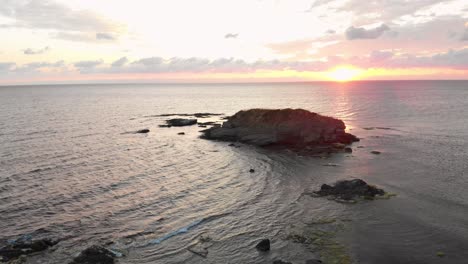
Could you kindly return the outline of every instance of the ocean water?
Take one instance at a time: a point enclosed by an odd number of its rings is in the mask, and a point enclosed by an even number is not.
[[[330,255],[346,254],[356,263],[468,263],[468,81],[378,81],[346,83],[239,84],[177,84],[64,85],[0,87],[0,244],[27,234],[35,238],[51,237],[61,239],[53,249],[28,257],[28,263],[66,263],[89,245],[100,244],[125,254],[117,263],[270,263],[277,258],[299,264],[314,258],[330,259]],[[209,112],[231,115],[240,110],[250,108],[302,108],[344,120],[349,131],[363,140],[352,145],[353,154],[336,154],[326,159],[300,156],[290,151],[278,151],[243,145],[232,147],[227,143],[199,139],[201,127],[159,128],[167,117],[157,117],[161,114]],[[315,198],[301,194],[318,189],[321,184],[349,178],[360,178],[398,195],[388,200],[367,201],[356,204],[342,204],[322,198]],[[290,238],[300,232],[334,229],[323,239],[337,251],[320,242],[304,243]],[[271,238],[272,250],[266,254],[255,251],[255,244],[262,238]],[[196,243],[208,251],[205,258],[186,249]],[[127,133],[144,128],[152,130],[147,134]],[[199,121],[219,121],[219,117],[199,118]],[[200,244],[200,236],[209,237],[211,241]],[[382,151],[380,155],[370,154],[372,150]],[[339,166],[322,166],[330,162]]]

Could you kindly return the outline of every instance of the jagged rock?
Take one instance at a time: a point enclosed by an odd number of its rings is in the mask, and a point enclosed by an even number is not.
[[[75,258],[68,264],[114,264],[114,260],[115,254],[103,247],[99,246],[92,246],[84,250]]]
[[[239,112],[232,116],[220,127],[213,127],[202,131],[203,133],[202,137],[208,139],[231,141],[238,141],[254,145],[262,146],[269,145],[285,145],[305,148],[303,147],[325,145],[331,146],[333,143],[349,144],[360,139],[345,132],[345,125],[343,121],[333,118],[324,116],[301,109],[281,109],[277,110],[259,109],[252,109]]]
[[[170,126],[189,126],[197,124],[197,119],[191,119],[175,118],[177,119],[172,119],[166,120],[167,125]]]
[[[256,245],[256,249],[260,251],[269,251],[270,249],[270,240],[268,239],[263,239]]]
[[[373,198],[377,195],[384,195],[385,193],[382,189],[369,185],[364,181],[360,179],[355,179],[351,180],[344,180],[336,182],[333,186],[326,184],[322,185],[319,191],[313,192],[319,196],[334,196],[338,199],[346,201],[352,200],[358,197]]]
[[[52,246],[53,246],[59,242],[49,239],[43,239],[41,240],[16,242],[10,245],[8,245],[0,249],[0,259],[6,262],[18,258],[22,255],[27,255],[38,252],[43,251]]]

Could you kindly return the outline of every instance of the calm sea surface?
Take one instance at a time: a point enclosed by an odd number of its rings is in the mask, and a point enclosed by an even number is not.
[[[321,243],[300,243],[291,238],[291,234],[299,234],[305,230],[331,230],[325,239],[353,258],[355,263],[468,263],[468,81],[397,81],[389,82],[266,84],[152,85],[72,85],[0,87],[0,246],[27,233],[34,238],[52,237],[62,239],[54,249],[29,257],[28,263],[66,263],[83,249],[96,243],[126,254],[117,263],[270,263],[277,258],[299,264],[313,258],[327,258],[331,251]],[[160,128],[166,118],[156,114],[210,112],[231,115],[240,110],[250,108],[301,108],[343,119],[349,131],[363,139],[353,145],[353,154],[337,154],[327,159],[299,156],[291,152],[262,149],[244,145],[235,149],[226,143],[198,139],[200,127]],[[300,195],[319,188],[321,184],[349,178],[360,178],[398,195],[388,200],[368,201],[352,205]],[[200,235],[211,238],[206,259],[189,251],[187,247],[198,242]],[[263,237],[272,239],[272,250],[264,255],[253,247]],[[127,133],[144,128],[152,130],[147,134]],[[218,117],[198,119],[215,122]],[[381,155],[370,154],[372,150],[382,151]],[[329,162],[339,166],[322,166]],[[443,251],[444,257],[436,256]]]

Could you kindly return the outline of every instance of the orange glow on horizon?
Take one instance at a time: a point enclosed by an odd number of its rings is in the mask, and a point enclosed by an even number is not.
[[[468,70],[462,69],[434,68],[374,68],[362,69],[351,66],[340,66],[327,71],[306,71],[284,70],[259,70],[252,72],[221,72],[215,73],[211,72],[203,73],[132,73],[110,74],[93,74],[81,75],[77,73],[73,74],[66,74],[54,72],[46,72],[47,74],[26,79],[16,80],[0,80],[0,85],[13,84],[32,83],[39,82],[43,83],[50,82],[56,83],[77,82],[93,83],[95,81],[120,82],[142,81],[149,82],[183,82],[187,83],[196,82],[277,82],[300,81],[329,81],[342,82],[358,80],[416,80],[435,79],[430,76],[439,76],[438,79],[457,79],[465,80],[468,75]]]
[[[325,73],[326,77],[334,81],[341,82],[345,82],[354,80],[358,80],[360,76],[363,72],[363,70],[356,68],[352,66],[340,66],[335,68],[330,71]]]

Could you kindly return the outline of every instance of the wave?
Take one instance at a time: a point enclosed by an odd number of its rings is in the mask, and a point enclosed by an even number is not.
[[[145,245],[158,244],[172,237],[176,236],[180,234],[187,233],[189,230],[194,228],[200,225],[200,224],[208,222],[230,214],[232,213],[225,213],[223,214],[213,215],[197,220],[186,226],[169,233],[160,238],[152,240],[151,240]]]

